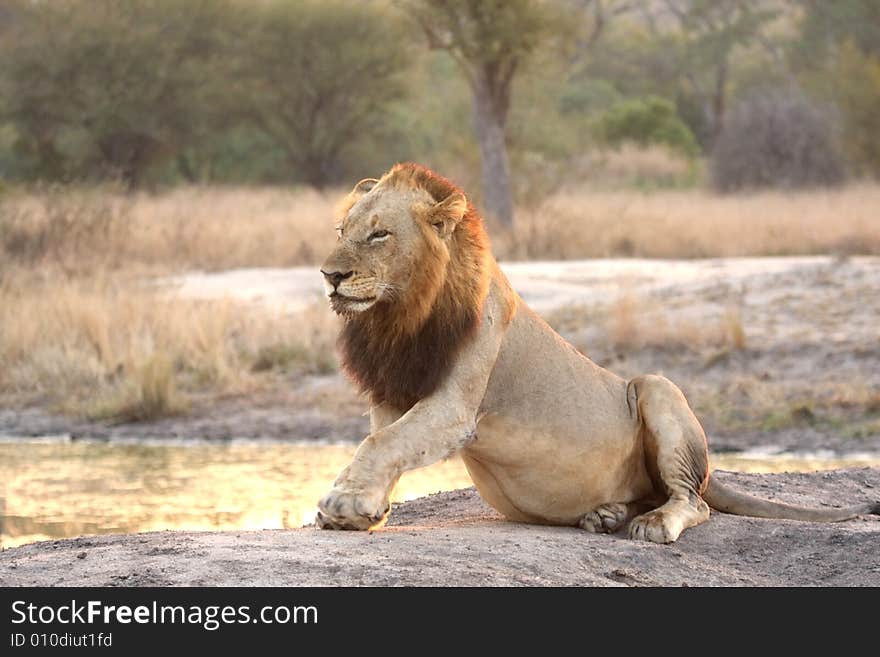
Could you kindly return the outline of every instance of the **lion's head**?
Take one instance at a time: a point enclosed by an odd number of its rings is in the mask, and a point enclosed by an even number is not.
[[[488,289],[488,240],[479,215],[457,186],[422,166],[409,163],[396,165],[381,178],[360,181],[345,200],[337,228],[338,244],[321,268],[331,308],[345,319],[340,341],[344,367],[365,391],[370,391],[374,404],[386,401],[404,410],[435,389],[449,368],[460,344],[477,326]]]

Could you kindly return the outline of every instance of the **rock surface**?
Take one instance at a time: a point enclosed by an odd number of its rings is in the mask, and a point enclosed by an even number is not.
[[[880,516],[867,516],[842,523],[826,524],[746,518],[714,513],[708,522],[686,531],[677,543],[667,546],[630,541],[623,536],[592,535],[577,529],[508,523],[486,506],[472,488],[414,500],[394,508],[389,525],[372,533],[319,531],[313,528],[251,532],[166,532],[88,537],[32,544],[0,551],[0,586],[233,586],[316,586],[503,586],[683,586],[880,586]],[[760,496],[799,504],[840,506],[880,499],[880,469],[861,468],[828,472],[765,475],[717,472],[719,479]]]

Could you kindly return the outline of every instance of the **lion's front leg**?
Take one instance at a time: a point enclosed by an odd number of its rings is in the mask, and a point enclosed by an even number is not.
[[[339,475],[331,491],[321,499],[316,520],[319,527],[327,529],[368,529],[382,523],[390,509],[390,495],[398,479],[403,472],[432,464],[452,455],[471,440],[474,435],[475,419],[452,414],[443,404],[427,399],[421,401],[397,421],[367,437],[359,447],[350,465]]]
[[[349,477],[350,465],[337,478],[333,489],[320,500],[316,521],[319,527],[327,529],[367,529],[383,522],[390,509],[390,495],[397,478],[385,487],[379,486],[365,487]],[[370,434],[375,434],[396,421],[404,414],[387,403],[371,406],[370,413]],[[376,482],[381,478],[376,474],[365,473],[367,482],[372,481]]]
[[[343,476],[348,471],[348,467],[336,482],[332,490],[320,500],[316,520],[317,525],[323,529],[336,529],[367,530],[382,523],[390,510],[390,494],[397,479],[383,486],[377,479],[376,485],[367,488],[346,481]]]
[[[496,320],[507,312],[506,299],[494,299],[490,296],[484,309],[483,322],[473,339],[463,346],[447,378],[435,392],[419,401],[400,417],[393,410],[379,406],[371,411],[371,434],[360,445],[351,463],[338,477],[332,490],[320,501],[317,522],[321,528],[367,529],[380,523],[388,513],[390,494],[400,475],[406,471],[430,465],[451,456],[476,437],[476,419],[507,325]]]

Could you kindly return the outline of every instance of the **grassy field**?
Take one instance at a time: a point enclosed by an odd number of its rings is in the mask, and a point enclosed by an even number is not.
[[[289,265],[315,262],[334,240],[330,199],[310,191],[191,189],[155,196],[123,194],[113,189],[46,190],[40,193],[9,195],[0,202],[0,360],[0,392],[9,403],[37,403],[75,416],[116,421],[138,420],[185,412],[194,393],[235,394],[251,391],[288,372],[322,372],[336,368],[332,351],[334,320],[324,309],[311,309],[296,318],[239,307],[228,301],[179,300],[154,284],[157,276],[192,269],[220,269],[244,265]]]
[[[120,421],[148,419],[186,411],[194,395],[237,395],[270,385],[279,378],[334,370],[335,321],[322,306],[294,316],[217,301],[181,300],[155,285],[156,277],[194,269],[222,270],[234,267],[316,265],[332,247],[334,209],[343,191],[267,189],[185,188],[155,195],[127,195],[111,188],[46,190],[8,193],[0,199],[0,391],[4,404],[38,404],[76,416]],[[833,191],[718,196],[697,190],[623,191],[564,189],[520,211],[515,231],[491,230],[495,251],[500,259],[563,259],[620,256],[683,258],[748,255],[880,253],[880,185],[860,184]],[[710,326],[695,327],[670,318],[645,330],[634,317],[626,297],[617,301],[606,322],[611,342],[634,348],[698,344],[742,347],[745,331],[735,309]]]

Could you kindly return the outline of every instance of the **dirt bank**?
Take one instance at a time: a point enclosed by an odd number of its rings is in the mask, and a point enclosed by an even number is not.
[[[779,585],[880,586],[880,518],[872,516],[837,524],[820,524],[743,518],[714,513],[709,522],[687,531],[675,545],[665,546],[634,542],[620,536],[595,536],[579,530],[507,523],[486,506],[472,488],[423,498],[397,506],[387,527],[372,533],[324,532],[311,528],[254,532],[163,532],[132,535],[89,537],[33,544],[0,551],[0,585],[12,586],[303,585],[453,585],[476,586],[525,585],[577,585],[584,586]],[[863,468],[821,473],[769,475],[717,474],[719,478],[762,496],[801,504],[854,503],[880,498],[880,469]]]

